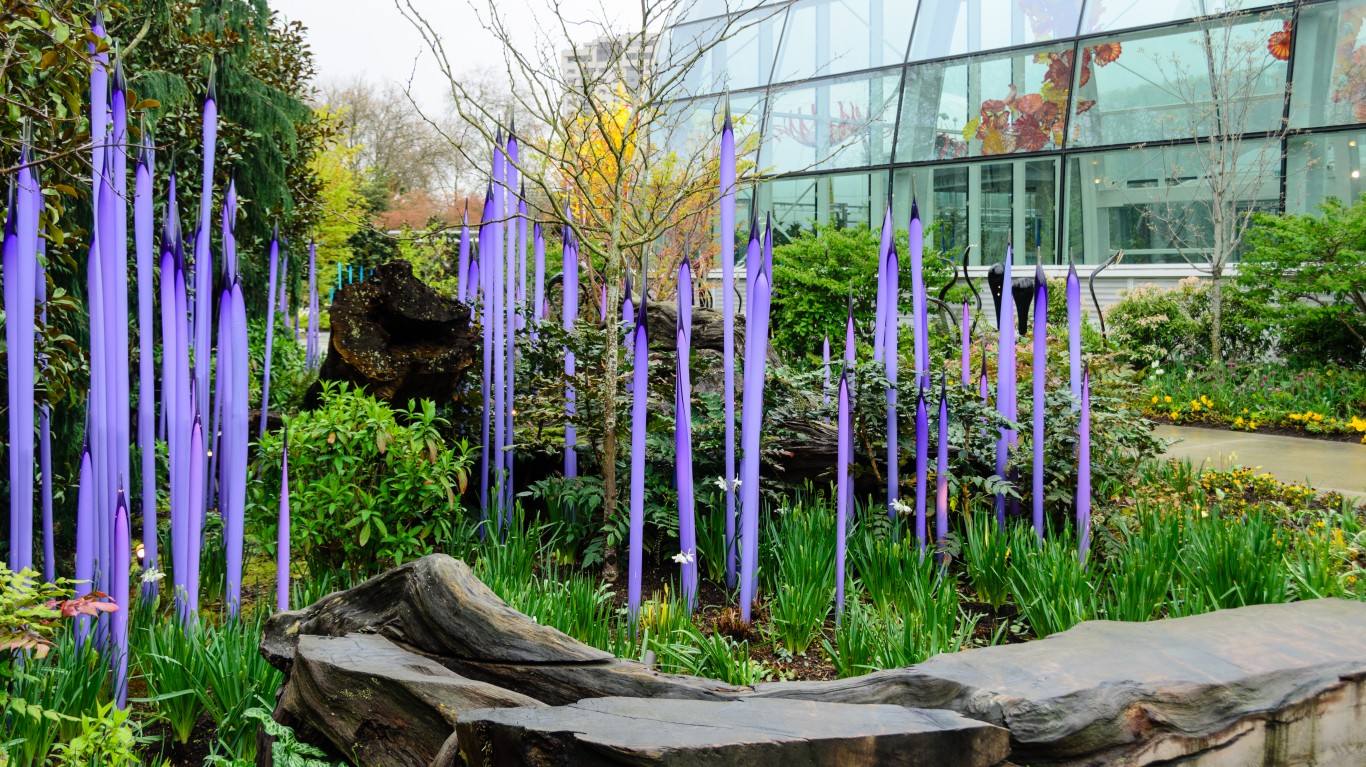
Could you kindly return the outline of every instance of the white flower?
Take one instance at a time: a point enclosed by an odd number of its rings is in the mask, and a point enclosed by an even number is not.
[[[915,510],[911,505],[900,500],[896,501],[892,502],[892,507],[899,515],[910,515]]]
[[[727,487],[725,479],[722,477],[717,477],[714,482],[714,483],[720,490],[725,491]],[[738,477],[733,480],[732,487],[734,490],[738,490],[742,481]]]
[[[165,572],[154,568],[149,568],[143,572],[141,579],[143,583],[154,583],[165,578]]]
[[[681,552],[673,556],[672,560],[679,564],[689,564],[695,561],[695,557],[692,551]]]
[[[1163,368],[1158,368],[1153,371],[1155,376],[1156,375],[1161,375],[1165,372]]]

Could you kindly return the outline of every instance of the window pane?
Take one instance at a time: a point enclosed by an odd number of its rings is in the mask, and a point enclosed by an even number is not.
[[[819,76],[898,65],[903,62],[917,5],[916,0],[801,0],[790,8],[774,82],[791,82]]]
[[[780,179],[770,182],[771,200],[775,227],[788,238],[803,230],[809,230],[816,219],[816,179],[809,178]],[[742,252],[737,249],[737,256]]]
[[[1283,115],[1288,49],[1279,46],[1289,17],[1281,13],[1244,17],[1230,24],[1222,22],[1082,41],[1074,88],[1075,94],[1071,137],[1073,146],[1092,146],[1273,130],[1279,125]]]
[[[1075,36],[1081,0],[935,0],[924,5],[916,25],[911,54],[911,60],[923,60],[1006,47],[1011,47]]]
[[[680,157],[702,156],[719,149],[720,134],[724,116],[724,105],[721,98],[712,96],[688,101],[676,102],[670,106],[670,112],[653,128],[667,134],[666,147]],[[732,123],[735,131],[737,152],[740,156],[756,151],[764,101],[762,93],[731,94]]]
[[[1366,131],[1347,131],[1334,133],[1290,138],[1288,142],[1287,171],[1286,183],[1287,191],[1286,207],[1289,212],[1299,213],[1312,212],[1328,198],[1336,198],[1349,204],[1360,199],[1366,188],[1363,184],[1361,147],[1366,138]]]
[[[1366,122],[1366,30],[1362,27],[1366,16],[1366,0],[1344,0],[1340,2],[1309,6],[1301,10],[1296,31],[1294,80],[1291,120],[1292,127],[1311,127]]]
[[[1207,260],[1215,245],[1215,220],[1232,221],[1237,214],[1252,210],[1275,210],[1278,205],[1280,158],[1278,142],[1246,142],[1222,171],[1207,153],[1210,149],[1190,146],[1133,149],[1071,157],[1069,161],[1069,232],[1076,233],[1080,221],[1080,237],[1072,237],[1073,255],[1079,263],[1099,263],[1121,248],[1125,251],[1124,264],[1182,264]],[[1212,202],[1211,187],[1217,182],[1225,191],[1227,202],[1218,210]]]
[[[682,25],[670,31],[666,58],[662,59],[661,68],[678,71],[698,57],[688,70],[684,81],[683,90],[690,95],[702,95],[730,90],[734,91],[767,86],[781,32],[785,7],[778,6],[761,8],[731,17],[729,21],[722,18]]]
[[[766,173],[856,167],[884,164],[889,160],[899,74],[894,70],[877,74],[815,81],[774,91],[762,164]]]
[[[839,228],[860,227],[864,228],[868,227],[873,217],[871,208],[874,196],[872,186],[874,182],[885,184],[886,175],[884,171],[871,174],[863,173],[829,176],[829,213],[826,219],[828,224]],[[880,200],[884,195],[877,195]]]
[[[1235,11],[1247,11],[1281,3],[1285,0],[1087,0],[1087,7],[1082,16],[1081,35],[1145,26]]]
[[[1039,151],[1061,147],[1071,73],[1071,46],[1054,47],[911,65],[908,69],[897,153],[899,161],[919,161]]]

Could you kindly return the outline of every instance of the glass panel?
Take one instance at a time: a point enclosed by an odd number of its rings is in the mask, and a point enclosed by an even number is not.
[[[932,208],[932,229],[934,241],[940,243],[939,247],[958,254],[972,241],[968,225],[969,185],[968,167],[933,167]]]
[[[1092,146],[1273,130],[1280,124],[1284,107],[1288,47],[1281,47],[1288,16],[1279,13],[1242,17],[1235,22],[1198,25],[1081,42],[1081,65],[1077,67],[1071,139],[1074,146]]]
[[[896,160],[902,162],[1030,152],[1060,148],[1063,135],[1071,73],[1072,47],[1060,46],[908,66]]]
[[[722,99],[713,96],[670,104],[670,114],[654,126],[661,132],[667,133],[666,147],[679,156],[690,157],[718,151],[724,112]],[[742,158],[757,151],[759,128],[762,118],[764,98],[762,93],[751,92],[731,95],[732,123],[735,129],[737,153]]]
[[[1366,122],[1366,29],[1362,26],[1366,18],[1366,0],[1343,0],[1339,2],[1307,6],[1301,10],[1296,31],[1294,78],[1292,97],[1291,125],[1298,128]]]
[[[816,179],[808,177],[793,179],[777,179],[768,184],[771,195],[771,204],[776,230],[782,234],[782,240],[786,241],[803,230],[809,230],[817,219],[816,190]],[[775,244],[779,238],[775,235]],[[737,210],[737,218],[741,217]]]
[[[670,30],[667,55],[662,61],[663,68],[677,70],[688,65],[701,49],[701,57],[688,69],[682,89],[691,96],[762,87],[768,84],[782,28],[785,6],[761,8],[725,19],[720,18],[678,26]]]
[[[1023,216],[1024,232],[1023,251],[1017,259],[1017,263],[1034,264],[1041,261],[1044,265],[1061,263],[1057,257],[1056,241],[1057,163],[1051,159],[1026,161],[1024,165],[1024,193]]]
[[[899,74],[895,70],[878,74],[815,81],[774,91],[762,163],[765,173],[856,167],[885,164],[889,161]]]
[[[1330,197],[1349,203],[1360,199],[1366,188],[1363,184],[1361,145],[1366,139],[1366,132],[1358,131],[1343,132],[1290,138],[1288,142],[1286,207],[1289,212],[1302,213],[1315,211],[1320,204]]]
[[[1204,148],[1189,146],[1133,149],[1071,157],[1068,166],[1070,240],[1078,263],[1099,263],[1118,249],[1125,250],[1125,264],[1180,264],[1207,260],[1215,243],[1215,219],[1229,220],[1249,210],[1274,210],[1279,206],[1280,142],[1255,142],[1248,140],[1223,170],[1216,170]],[[1217,217],[1210,190],[1218,184],[1228,200]],[[1080,221],[1081,237],[1074,236]]]
[[[976,259],[977,263],[995,263],[1004,259],[1007,243],[1011,237],[1015,213],[1013,208],[1014,174],[1014,163],[993,163],[981,166],[981,180],[980,185],[981,213],[979,239],[980,249]]]
[[[1048,41],[1075,36],[1081,0],[936,0],[925,4],[917,21],[911,49],[911,60],[916,61]]]
[[[790,8],[781,51],[773,82],[791,82],[821,76],[898,65],[903,62],[916,10],[917,0],[801,0]]]
[[[1285,0],[1087,0],[1087,7],[1082,17],[1081,35],[1159,24],[1173,21],[1229,12],[1247,11],[1281,3]]]
[[[886,175],[884,171],[872,174],[864,173],[829,176],[829,212],[826,222],[831,226],[839,228],[861,227],[866,228],[873,219],[872,206],[874,199],[873,183],[885,184]],[[884,195],[878,194],[878,200]]]

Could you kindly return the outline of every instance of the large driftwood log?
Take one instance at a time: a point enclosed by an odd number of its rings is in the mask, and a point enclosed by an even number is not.
[[[381,705],[381,710],[415,709],[431,724],[420,751],[454,758],[430,705],[401,663],[390,672],[369,662],[349,671],[337,667],[351,661],[347,653],[332,653],[328,671],[318,672],[312,657],[323,646],[306,637],[368,633],[384,635],[402,651],[420,653],[453,674],[439,683],[466,691],[481,683],[553,706],[604,697],[707,702],[774,699],[947,710],[1010,730],[1013,762],[1035,765],[1169,764],[1362,765],[1366,757],[1366,604],[1333,599],[1254,607],[1149,623],[1089,622],[1045,640],[938,656],[920,665],[840,681],[762,684],[752,689],[697,678],[657,673],[634,661],[614,659],[506,607],[461,563],[438,554],[406,565],[347,592],[331,595],[305,610],[278,615],[269,622],[261,651],[290,675],[275,715],[283,721],[307,722],[311,734],[329,744],[344,742],[362,729],[366,707]],[[322,673],[342,679],[371,676],[381,681],[367,689],[384,698],[382,704],[330,693],[316,679]],[[333,715],[336,725],[310,717],[305,709],[323,704],[359,709]],[[377,726],[365,736],[379,744],[395,736]],[[715,764],[729,764],[731,751],[720,749]],[[376,766],[411,763],[377,758]]]
[[[331,327],[329,345],[316,382],[306,395],[306,406],[317,403],[323,381],[339,381],[365,387],[373,396],[403,405],[409,400],[430,399],[441,403],[453,399],[467,370],[473,367],[481,350],[478,328],[470,325],[470,307],[443,296],[414,277],[410,263],[397,260],[379,267],[366,280],[345,286],[335,296],[329,311]]]

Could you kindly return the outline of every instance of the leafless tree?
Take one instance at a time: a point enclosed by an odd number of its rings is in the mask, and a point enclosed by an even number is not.
[[[1144,223],[1189,265],[1210,278],[1211,359],[1222,365],[1223,286],[1256,212],[1276,205],[1286,135],[1290,130],[1286,107],[1290,95],[1285,70],[1290,53],[1290,11],[1281,10],[1263,15],[1234,9],[1226,15],[1205,20],[1189,33],[1196,56],[1178,55],[1159,61],[1145,76],[1152,86],[1171,97],[1172,103],[1141,117],[1171,124],[1170,135],[1186,140],[1162,145],[1157,153],[1163,168],[1154,188],[1127,190],[1126,195],[1143,209]],[[1134,151],[1153,151],[1150,145]]]
[[[628,22],[615,23],[601,8],[596,18],[574,18],[559,0],[549,0],[542,13],[493,1],[476,8],[483,29],[499,43],[504,54],[497,71],[512,93],[512,105],[487,101],[483,92],[453,68],[447,41],[410,0],[395,0],[396,6],[423,36],[450,84],[452,105],[464,132],[444,134],[472,166],[486,167],[498,132],[505,136],[514,131],[512,112],[518,115],[515,130],[522,151],[516,167],[530,197],[554,202],[536,213],[541,220],[572,229],[584,252],[584,265],[602,264],[600,273],[587,275],[588,285],[606,285],[609,306],[620,306],[624,276],[682,219],[710,214],[711,206],[698,206],[698,199],[716,200],[715,155],[719,138],[720,100],[706,106],[705,141],[682,140],[696,115],[682,103],[710,60],[733,35],[774,12],[770,6],[724,17],[701,35],[663,45],[658,33],[689,10],[695,0],[641,0]],[[595,446],[604,475],[604,509],[614,509],[617,502],[618,415],[616,392],[621,354],[617,344],[608,344],[599,398],[604,419],[601,444]],[[619,332],[620,312],[607,311],[608,331]],[[609,574],[616,572],[612,555],[608,553]]]

